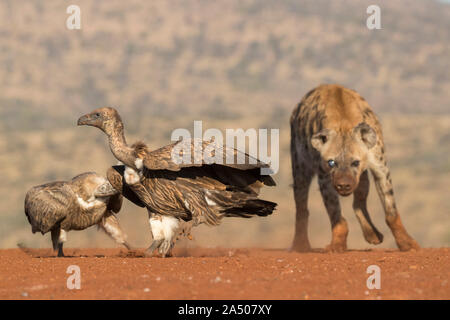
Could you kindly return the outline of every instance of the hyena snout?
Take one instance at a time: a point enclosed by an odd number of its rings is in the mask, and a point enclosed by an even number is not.
[[[339,192],[346,193],[350,192],[352,188],[350,184],[343,182],[341,182],[336,185],[336,188]]]
[[[348,196],[353,192],[357,185],[357,181],[352,176],[345,174],[343,175],[337,175],[334,180],[334,186],[337,192],[342,196]]]

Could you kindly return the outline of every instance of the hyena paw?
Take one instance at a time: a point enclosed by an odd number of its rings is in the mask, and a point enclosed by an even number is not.
[[[338,253],[342,253],[346,251],[347,249],[347,247],[345,243],[333,243],[332,241],[332,243],[327,246],[326,245],[325,251],[329,252]]]
[[[401,252],[402,251],[408,251],[412,250],[416,251],[420,249],[420,247],[418,243],[415,240],[408,236],[403,239],[397,241],[397,244]]]
[[[382,243],[384,238],[383,234],[382,234],[376,230],[371,230],[364,230],[364,237],[365,239],[368,243],[376,245]]]
[[[302,252],[308,252],[312,251],[311,248],[311,246],[308,240],[304,241],[299,241],[295,240],[291,248],[291,251]]]

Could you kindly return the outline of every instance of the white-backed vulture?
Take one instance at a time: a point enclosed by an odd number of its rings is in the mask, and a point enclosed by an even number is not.
[[[176,235],[182,221],[186,221],[196,225],[203,223],[210,225],[218,225],[223,217],[242,217],[249,218],[254,215],[263,216],[270,215],[276,207],[276,203],[258,199],[259,190],[263,185],[274,186],[275,182],[269,175],[261,175],[260,169],[269,166],[254,158],[233,148],[220,147],[222,152],[223,160],[227,160],[228,155],[236,158],[239,153],[245,160],[243,164],[230,163],[226,161],[206,162],[202,152],[192,152],[199,150],[193,146],[198,140],[182,140],[154,151],[149,150],[144,143],[137,143],[132,146],[128,146],[124,135],[124,127],[120,116],[114,108],[101,108],[79,118],[78,125],[87,125],[99,128],[108,136],[110,149],[115,157],[125,165],[123,176],[127,184],[148,210],[153,242],[145,254],[152,255],[154,250],[158,248],[163,257],[167,254],[173,245],[173,239]],[[180,144],[184,144],[187,149],[191,150],[192,161],[188,163],[181,163],[173,160],[172,151]],[[212,141],[199,141],[200,145],[204,149],[212,146]],[[108,175],[110,181],[114,186],[114,180]],[[218,148],[211,148],[213,153]]]
[[[58,256],[64,256],[63,249],[63,244],[67,239],[66,233],[71,230],[83,230],[96,224],[117,242],[130,249],[129,245],[126,240],[126,235],[121,229],[117,219],[114,214],[120,211],[123,199],[122,195],[103,177],[92,172],[78,175],[69,181],[62,181],[52,182],[33,187],[27,192],[25,199],[25,213],[32,228],[33,233],[40,232],[44,234],[50,231],[54,251],[58,250]]]

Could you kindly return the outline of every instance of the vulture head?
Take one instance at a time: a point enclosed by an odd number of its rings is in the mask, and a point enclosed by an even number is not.
[[[115,129],[119,128],[123,128],[123,124],[120,116],[117,111],[113,108],[107,107],[103,107],[105,108],[100,108],[96,109],[90,113],[82,116],[78,120],[77,125],[81,126],[82,125],[93,126],[99,128],[107,134],[112,134]]]

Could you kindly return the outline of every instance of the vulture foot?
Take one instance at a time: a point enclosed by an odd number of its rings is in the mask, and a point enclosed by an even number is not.
[[[153,215],[153,213],[149,212],[150,218],[149,220],[151,229],[152,236],[154,240],[150,247],[147,250],[146,255],[152,256],[153,252],[157,249],[159,253],[163,258],[167,256],[172,256],[171,250],[174,245],[175,236],[179,229],[179,222],[178,218],[173,217],[169,216]]]
[[[133,250],[133,247],[126,241],[122,243],[128,250]]]
[[[174,241],[165,239],[162,243],[159,248],[159,252],[163,258],[167,256],[171,256],[171,249]]]
[[[164,239],[160,239],[156,240],[153,240],[153,241],[149,248],[146,250],[145,255],[145,256],[149,257],[153,257],[153,252],[160,247]]]
[[[58,245],[58,255],[56,256],[60,257],[64,257],[63,249],[63,245],[64,244],[60,243]]]

